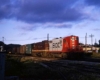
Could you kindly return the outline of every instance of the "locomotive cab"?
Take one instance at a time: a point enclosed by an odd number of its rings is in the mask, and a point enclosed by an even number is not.
[[[66,45],[68,46],[63,48],[66,48],[67,56],[70,58],[78,58],[76,57],[81,58],[83,58],[80,56],[83,56],[83,51],[81,47],[79,45],[79,37],[77,36],[72,36],[74,35],[66,37],[66,44],[64,41],[64,45]]]
[[[83,50],[82,49],[79,45],[79,37],[77,36],[71,36],[70,39],[69,43],[70,45],[69,44],[70,50],[71,50],[75,52],[79,52]]]

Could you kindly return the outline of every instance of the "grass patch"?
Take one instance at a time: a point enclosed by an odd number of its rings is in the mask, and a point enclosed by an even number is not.
[[[5,75],[8,76],[19,76],[21,78],[29,78],[42,79],[46,79],[50,78],[51,79],[56,79],[54,78],[58,79],[62,79],[61,78],[57,72],[56,71],[52,71],[44,67],[37,63],[32,62],[34,61],[29,60],[22,62],[21,63],[19,59],[9,58],[7,59],[6,60],[5,71]]]
[[[22,72],[23,67],[24,69],[24,65],[17,59],[8,58],[6,59],[5,70],[5,75],[8,76],[13,76],[11,75],[15,76],[20,75]]]
[[[96,58],[100,58],[100,53],[93,53],[91,57]]]

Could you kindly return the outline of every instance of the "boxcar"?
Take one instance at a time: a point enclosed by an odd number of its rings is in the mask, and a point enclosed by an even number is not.
[[[26,45],[21,45],[20,48],[20,54],[23,55],[26,53]]]
[[[12,47],[12,53],[15,54],[17,53],[17,47],[15,46],[16,47]]]
[[[26,53],[24,54],[31,55],[32,51],[32,44],[27,44],[26,47]]]
[[[16,53],[19,54],[20,54],[20,46],[15,47],[17,48],[17,49]]]

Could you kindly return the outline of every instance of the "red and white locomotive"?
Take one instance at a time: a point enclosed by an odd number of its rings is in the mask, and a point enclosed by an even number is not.
[[[53,52],[51,51],[56,52],[69,52],[71,50],[76,50],[77,49],[79,45],[78,44],[78,37],[76,36],[67,36],[69,37],[59,38],[53,39],[53,40],[49,42],[49,51],[50,51]]]
[[[39,47],[40,46],[42,48],[37,48],[37,49],[34,47],[32,50],[32,55],[36,55],[34,56],[38,55],[48,57],[66,57],[70,56],[73,57],[81,55],[83,52],[82,48],[79,46],[79,37],[78,36],[70,35],[72,36],[68,36],[63,38],[59,37],[61,38],[56,38],[50,41],[45,41],[43,42],[45,43],[41,42],[36,46]],[[33,45],[35,46],[35,44]]]

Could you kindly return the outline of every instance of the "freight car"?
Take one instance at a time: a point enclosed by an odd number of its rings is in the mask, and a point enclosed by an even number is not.
[[[23,55],[26,53],[26,45],[21,45],[20,48],[20,54]]]
[[[32,53],[32,44],[27,44],[26,47],[26,52],[25,50],[26,54],[25,52],[26,55],[31,55]]]
[[[15,54],[21,53],[20,52],[20,45],[14,44],[10,44],[5,46],[6,53]]]

